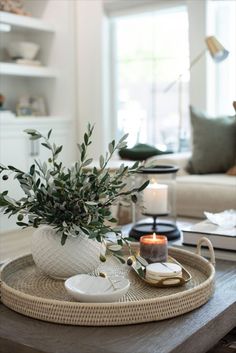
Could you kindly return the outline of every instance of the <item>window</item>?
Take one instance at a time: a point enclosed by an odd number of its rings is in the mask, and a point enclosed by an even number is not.
[[[130,147],[138,142],[151,144],[159,147],[164,144],[168,149],[177,149],[179,136],[189,134],[189,121],[188,116],[189,96],[188,92],[189,78],[188,72],[189,62],[188,21],[187,8],[181,7],[120,17],[113,19],[113,71],[115,99],[114,105],[118,134],[129,133],[128,143]],[[180,73],[185,73],[179,82],[165,92],[168,85],[178,77]]]
[[[216,116],[228,114],[233,115],[234,111],[232,103],[236,98],[236,64],[235,66],[236,58],[236,2],[228,0],[220,1],[209,1],[207,17],[208,21],[208,27],[207,29],[209,34],[214,34],[229,52],[229,55],[226,60],[218,64],[214,63],[208,55],[207,65],[208,81],[208,109],[209,113]]]

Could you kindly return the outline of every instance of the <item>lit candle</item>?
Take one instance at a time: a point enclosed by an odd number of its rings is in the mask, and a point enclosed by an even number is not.
[[[143,194],[143,199],[144,213],[155,215],[163,214],[168,213],[167,207],[168,193],[168,186],[164,184],[154,183],[150,183],[146,189],[144,189]]]
[[[140,256],[150,263],[159,262],[166,262],[168,257],[167,243],[167,237],[163,235],[156,235],[154,232],[153,235],[146,235],[141,237],[140,240]]]

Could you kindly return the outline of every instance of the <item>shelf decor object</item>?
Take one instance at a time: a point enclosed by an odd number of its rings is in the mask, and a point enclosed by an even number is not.
[[[179,168],[173,165],[155,165],[150,167],[143,167],[140,171],[140,179],[147,180],[150,182],[148,186],[138,197],[138,199],[135,205],[135,214],[141,213],[145,216],[150,217],[154,220],[150,221],[141,221],[136,223],[134,219],[135,224],[130,232],[130,236],[138,240],[139,240],[141,236],[153,234],[164,235],[170,240],[175,239],[180,237],[180,232],[176,225],[176,174]]]
[[[12,42],[8,43],[7,48],[6,47],[9,56],[12,60],[23,59],[29,60],[33,60],[36,56],[40,48],[41,47],[37,44],[32,42],[21,41],[17,41],[19,42]]]
[[[71,325],[94,326],[113,326],[134,324],[161,320],[178,316],[193,310],[205,304],[214,293],[214,284],[215,270],[213,265],[215,261],[213,248],[208,239],[204,238],[198,243],[197,255],[181,249],[169,248],[169,255],[174,258],[191,274],[192,278],[182,286],[169,288],[158,288],[151,286],[140,279],[130,266],[120,264],[112,255],[105,263],[101,263],[97,271],[104,272],[109,276],[118,275],[129,279],[130,287],[127,293],[120,301],[112,303],[88,303],[76,302],[67,292],[64,286],[64,281],[54,280],[38,271],[30,254],[11,261],[2,267],[1,278],[1,301],[4,305],[17,312],[27,316],[45,321]],[[201,257],[201,246],[204,241],[210,250],[211,262]]]
[[[16,14],[18,15],[29,16],[31,15],[30,12],[26,11],[24,8],[23,0],[0,0],[0,10]]]

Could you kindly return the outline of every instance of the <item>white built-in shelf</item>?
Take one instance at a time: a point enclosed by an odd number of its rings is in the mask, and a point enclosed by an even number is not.
[[[9,124],[7,125],[15,124],[19,124],[26,125],[30,123],[35,124],[39,124],[51,121],[53,123],[60,123],[62,122],[69,123],[72,121],[68,118],[63,116],[54,116],[50,115],[46,116],[16,116],[13,112],[9,111],[1,111],[0,109],[0,124]]]
[[[53,68],[36,66],[23,65],[19,64],[11,63],[0,62],[0,75],[20,76],[27,77],[40,77],[51,78],[55,78],[58,74],[57,70]]]
[[[25,135],[26,137],[25,129],[35,129],[40,131],[46,134],[50,129],[57,130],[57,134],[64,134],[65,129],[72,129],[72,121],[69,117],[61,116],[54,116],[32,117],[23,117],[15,116],[15,114],[10,112],[6,112],[0,111],[0,141],[4,137],[11,138],[14,136]]]
[[[39,31],[53,33],[54,29],[52,25],[45,22],[40,19],[29,17],[31,16],[25,16],[17,15],[6,12],[0,11],[0,23],[7,24],[9,25],[14,29],[34,30]]]

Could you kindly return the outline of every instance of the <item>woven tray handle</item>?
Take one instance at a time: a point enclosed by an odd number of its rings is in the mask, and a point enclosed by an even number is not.
[[[203,244],[207,245],[210,255],[210,261],[214,267],[215,265],[215,255],[213,246],[211,242],[208,238],[204,237],[203,237],[198,241],[197,246],[196,253],[201,256],[201,248]]]

